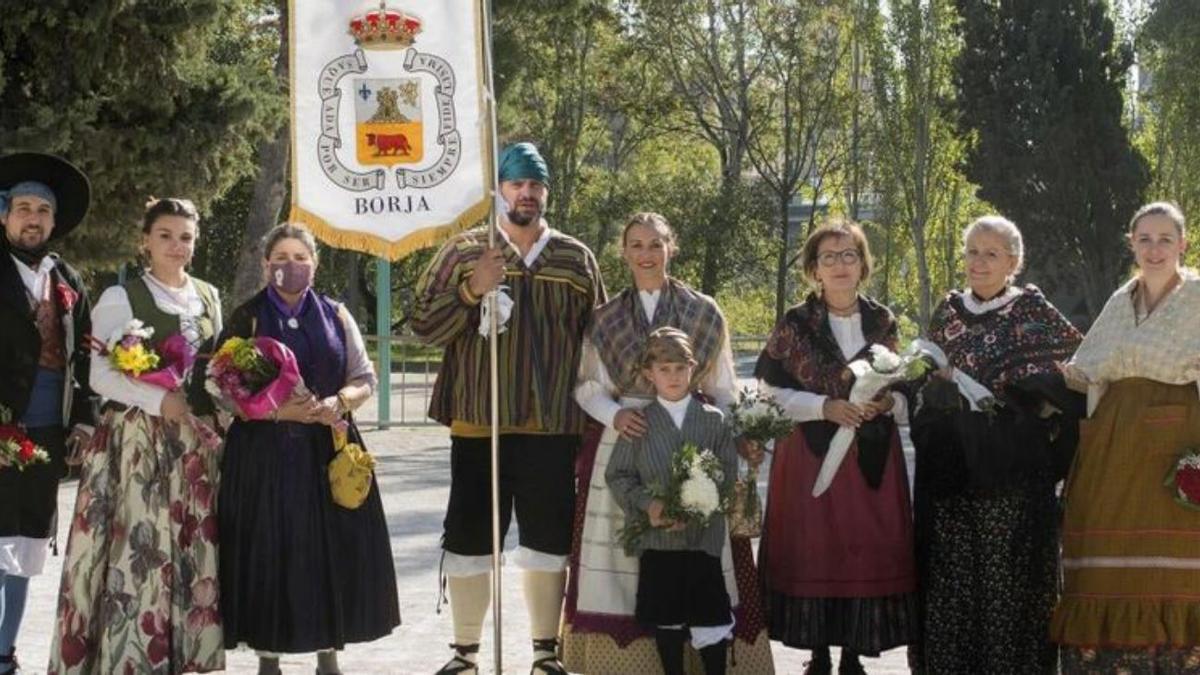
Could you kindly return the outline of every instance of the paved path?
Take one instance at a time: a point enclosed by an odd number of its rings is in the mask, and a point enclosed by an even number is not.
[[[355,675],[368,673],[431,674],[446,660],[451,625],[447,607],[435,614],[441,523],[448,493],[448,434],[443,428],[400,428],[366,433],[366,443],[378,458],[378,475],[389,525],[404,624],[393,635],[370,644],[350,646],[340,657],[344,672]],[[28,673],[43,673],[48,653],[62,558],[51,558],[46,574],[34,580],[18,651]],[[521,593],[518,571],[509,566],[504,573],[504,673],[528,673],[530,652],[527,640],[528,622]],[[869,673],[894,674],[907,672],[902,649],[865,662]],[[799,674],[807,654],[777,647],[775,653],[778,673]],[[252,652],[239,651],[228,653],[227,673],[254,673],[256,661]],[[285,655],[282,661],[284,673],[313,673],[314,661],[312,655]],[[58,497],[61,513],[71,513],[77,484],[73,481],[63,483]],[[485,660],[491,659],[491,622],[487,621],[482,654]],[[59,539],[65,544],[69,518],[60,518]],[[510,531],[508,548],[515,546],[515,534]],[[483,672],[491,673],[490,660]]]

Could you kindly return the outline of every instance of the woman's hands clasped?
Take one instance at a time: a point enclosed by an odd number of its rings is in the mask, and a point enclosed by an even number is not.
[[[314,423],[318,422],[321,411],[320,401],[309,391],[303,387],[297,387],[288,401],[278,408],[273,417],[274,421],[287,422]]]

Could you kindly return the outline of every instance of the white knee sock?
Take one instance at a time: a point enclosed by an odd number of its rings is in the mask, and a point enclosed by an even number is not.
[[[481,638],[483,622],[490,605],[491,593],[491,573],[487,573],[464,577],[448,577],[447,581],[454,627],[454,643],[461,645],[479,644]],[[474,663],[476,659],[476,654],[459,654],[464,659]]]
[[[559,633],[566,573],[562,571],[549,572],[526,570],[524,574],[524,594],[530,621],[531,639],[535,641],[539,640],[556,639]],[[553,656],[554,652],[547,650],[535,650],[534,659]]]

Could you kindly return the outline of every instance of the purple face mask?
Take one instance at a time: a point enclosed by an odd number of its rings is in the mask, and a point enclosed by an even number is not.
[[[278,290],[290,294],[298,294],[308,289],[312,284],[314,270],[311,263],[298,263],[294,261],[289,261],[284,263],[271,263],[269,267],[269,283]]]

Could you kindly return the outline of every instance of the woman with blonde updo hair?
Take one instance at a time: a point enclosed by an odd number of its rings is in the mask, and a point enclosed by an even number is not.
[[[569,671],[592,673],[661,673],[655,633],[638,624],[635,614],[639,559],[626,553],[617,534],[625,519],[605,481],[605,470],[618,437],[639,438],[648,430],[642,408],[654,399],[654,391],[640,364],[644,343],[653,330],[669,327],[680,329],[689,336],[696,360],[691,389],[726,411],[735,398],[736,378],[725,319],[716,302],[669,275],[669,265],[678,248],[676,234],[662,215],[644,211],[630,216],[621,234],[621,251],[632,277],[632,285],[595,311],[585,338],[575,399],[594,421],[584,439],[577,461],[578,488],[575,511],[575,524],[562,632],[563,663]],[[758,599],[758,579],[748,539],[737,537],[729,539],[722,565],[737,620],[722,630],[709,630],[711,641],[730,640],[736,656],[729,673],[773,673],[773,664]],[[686,661],[690,672],[702,672],[699,653],[706,641],[693,642]],[[656,638],[682,644],[684,631],[670,631]]]

